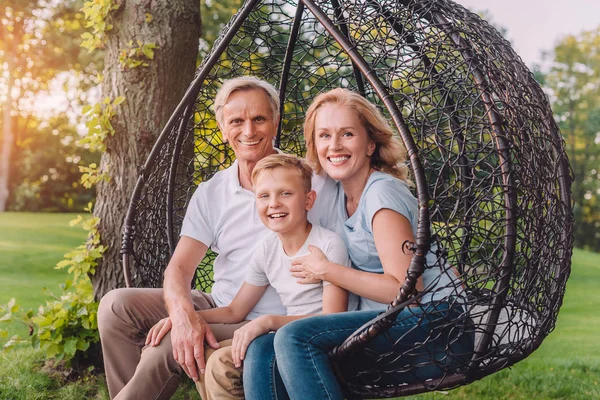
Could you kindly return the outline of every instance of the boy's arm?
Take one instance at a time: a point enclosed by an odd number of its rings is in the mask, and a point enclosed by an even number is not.
[[[317,314],[307,314],[305,315],[284,316],[282,315],[264,315],[252,321],[235,331],[232,344],[232,358],[236,367],[240,367],[249,344],[257,337],[268,333],[271,331],[276,331],[288,323],[300,319],[312,316]],[[346,311],[348,302],[348,294],[345,290],[331,284],[324,287],[323,294],[323,314]]]
[[[334,313],[347,311],[348,301],[348,292],[345,290],[333,284],[328,284],[323,289],[323,301],[322,314]],[[304,315],[296,315],[292,316],[282,315],[267,315],[257,318],[267,331],[276,331],[288,323],[300,319],[319,314],[308,314]]]
[[[213,309],[197,311],[198,314],[208,323],[229,323],[227,324],[238,323],[243,321],[260,299],[266,290],[268,286],[256,286],[244,281],[242,286],[232,301],[230,305]]]

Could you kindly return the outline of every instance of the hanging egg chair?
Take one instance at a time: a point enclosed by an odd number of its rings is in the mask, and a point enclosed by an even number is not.
[[[223,143],[211,108],[217,91],[224,80],[250,74],[272,83],[279,90],[282,116],[275,145],[286,153],[305,154],[302,127],[305,112],[316,94],[337,87],[348,87],[379,106],[395,128],[407,150],[420,214],[416,242],[405,247],[414,254],[407,279],[387,311],[356,332],[330,354],[347,398],[390,397],[458,387],[518,362],[536,350],[555,325],[570,270],[573,220],[570,191],[572,176],[560,134],[543,91],[508,42],[491,26],[473,13],[449,0],[247,0],[223,31],[197,72],[194,80],[165,127],[140,174],[127,215],[122,250],[127,286],[160,288],[165,268],[176,245],[186,208],[196,186],[233,162],[233,152]],[[382,354],[365,349],[374,338],[385,336],[386,328],[401,310],[423,294],[415,291],[415,280],[424,270],[437,266],[459,277],[452,282],[462,285],[466,298],[456,302],[457,313],[424,341],[408,349],[397,346]],[[441,349],[430,346],[452,330],[470,331],[475,341],[472,353],[454,355],[452,342]],[[212,283],[212,261],[216,254],[209,253],[197,271],[192,287],[207,291]],[[420,378],[419,369],[434,366],[437,377]],[[423,255],[435,247],[436,264],[428,265]]]

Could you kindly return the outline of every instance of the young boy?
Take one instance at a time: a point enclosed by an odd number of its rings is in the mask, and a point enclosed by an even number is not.
[[[298,284],[289,271],[293,259],[308,254],[308,246],[312,245],[321,249],[330,261],[343,265],[350,266],[347,249],[342,239],[335,233],[310,223],[307,219],[307,214],[315,202],[316,194],[311,188],[312,169],[301,159],[288,155],[278,154],[269,156],[258,162],[253,171],[252,178],[256,199],[256,209],[263,224],[273,232],[258,247],[253,257],[245,282],[229,306],[198,312],[207,323],[238,323],[244,320],[250,311],[259,300],[270,284],[277,291],[287,312],[287,315],[265,315],[251,321],[235,332],[232,342],[230,356],[236,367],[241,367],[247,348],[255,338],[276,330],[291,321],[314,314],[346,311],[348,306],[348,291],[327,283],[309,284]],[[214,394],[209,386],[207,396],[210,400]],[[230,380],[239,378],[230,375],[224,378]]]

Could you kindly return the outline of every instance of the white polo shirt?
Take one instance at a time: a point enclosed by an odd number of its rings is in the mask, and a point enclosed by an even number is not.
[[[229,305],[243,283],[249,265],[256,248],[271,232],[261,222],[256,209],[254,192],[241,187],[238,175],[238,164],[237,159],[232,166],[215,174],[209,181],[201,183],[196,190],[188,206],[180,235],[189,237],[201,242],[218,254],[213,266],[214,276],[214,283],[211,294],[218,307]],[[334,214],[335,206],[333,200],[336,194],[335,181],[316,176],[313,179],[313,188],[317,193],[316,210],[309,212],[309,221],[318,224],[329,224],[327,218]],[[269,287],[261,299],[247,317],[247,319],[254,319],[262,315],[271,314],[285,315],[286,311],[273,287]]]

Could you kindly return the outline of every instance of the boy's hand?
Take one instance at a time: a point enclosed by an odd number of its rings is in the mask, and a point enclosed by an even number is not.
[[[145,345],[157,346],[161,341],[164,336],[171,330],[172,326],[170,318],[168,317],[162,319],[156,324],[152,327],[148,333],[145,343]]]
[[[262,316],[248,323],[234,332],[232,344],[232,358],[235,366],[239,368],[242,364],[247,349],[250,343],[256,338],[265,334],[269,333],[268,316]]]
[[[296,282],[303,284],[314,284],[324,280],[325,273],[327,272],[327,263],[328,261],[325,255],[319,248],[309,244],[308,249],[310,254],[298,258],[293,261],[290,270],[293,277],[298,278]]]

